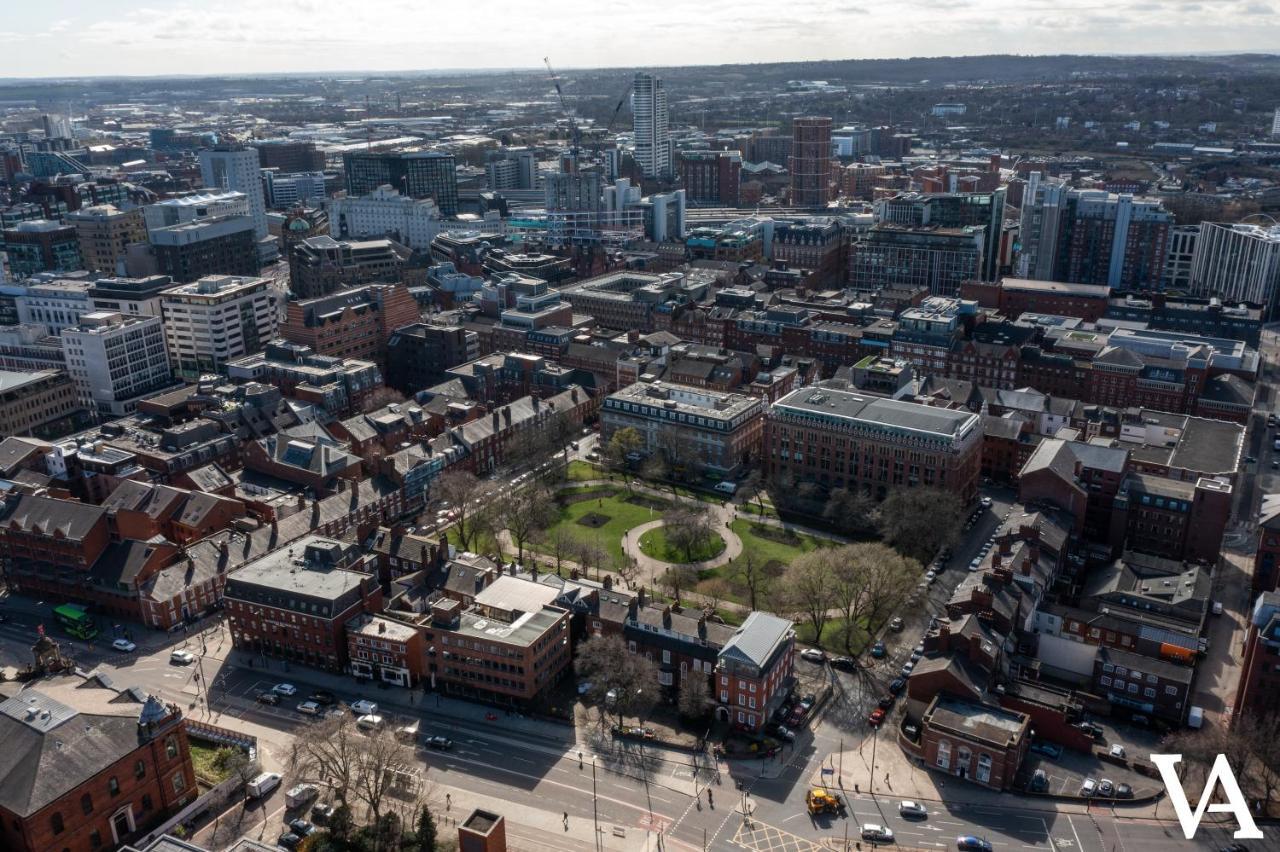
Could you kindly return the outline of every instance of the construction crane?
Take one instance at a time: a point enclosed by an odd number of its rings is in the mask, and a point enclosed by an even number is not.
[[[555,88],[563,113],[569,122],[571,134],[571,146],[570,150],[572,159],[576,166],[581,138],[577,123],[567,104],[558,75],[553,70],[548,57],[544,57],[544,62],[548,70],[549,76]]]

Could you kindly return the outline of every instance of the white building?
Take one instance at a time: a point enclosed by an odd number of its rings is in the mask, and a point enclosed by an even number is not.
[[[203,219],[231,216],[250,216],[250,205],[248,197],[242,192],[231,190],[213,190],[169,199],[143,207],[144,220],[148,231]]]
[[[635,157],[645,177],[657,177],[670,174],[672,169],[667,94],[662,80],[648,73],[638,72],[635,77],[631,98],[635,152]]]
[[[263,169],[262,174],[267,202],[272,208],[287,208],[312,199],[322,199],[326,197],[324,172],[311,172],[280,174],[274,169]]]
[[[1189,287],[1192,294],[1205,297],[1217,296],[1228,302],[1250,302],[1263,306],[1264,318],[1273,319],[1280,304],[1280,225],[1264,226],[1241,223],[1230,224],[1205,222],[1201,224],[1194,251]]]
[[[367,196],[334,198],[327,202],[331,234],[337,239],[357,239],[389,237],[413,249],[426,250],[436,235],[443,229],[439,208],[432,199],[414,199],[403,195],[389,185],[381,185]]]
[[[245,194],[249,203],[249,214],[259,246],[260,261],[264,264],[272,262],[278,258],[279,248],[276,240],[269,236],[266,213],[266,204],[258,151],[254,148],[236,145],[217,147],[200,151],[201,180],[206,187],[218,189],[239,191]]]
[[[19,324],[45,325],[55,336],[65,327],[78,324],[82,315],[93,310],[89,294],[89,285],[86,281],[70,280],[52,280],[27,285],[15,298]]]
[[[207,276],[195,282],[163,291],[162,302],[166,340],[173,359],[175,372],[184,379],[193,379],[204,373],[219,373],[229,361],[257,352],[277,334],[276,295],[267,278],[228,276]]]
[[[123,317],[120,313],[101,311],[84,314],[78,326],[64,328],[61,334],[68,372],[74,380],[81,404],[104,417],[120,417],[133,413],[139,399],[175,384],[166,350],[164,324],[159,317]]]
[[[1277,107],[1274,114],[1272,127],[1271,130],[1271,135],[1274,137],[1280,137],[1280,107]]]

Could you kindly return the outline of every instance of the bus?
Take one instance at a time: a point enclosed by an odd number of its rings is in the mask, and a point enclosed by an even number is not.
[[[56,620],[69,635],[82,639],[92,639],[98,635],[98,630],[83,606],[74,604],[64,604],[54,609],[54,616]]]

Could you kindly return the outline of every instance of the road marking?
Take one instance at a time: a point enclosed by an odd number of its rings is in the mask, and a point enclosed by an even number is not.
[[[1069,814],[1067,818],[1075,840],[1076,848],[1083,850],[1083,846],[1081,843],[1078,833],[1075,828],[1073,820]]]

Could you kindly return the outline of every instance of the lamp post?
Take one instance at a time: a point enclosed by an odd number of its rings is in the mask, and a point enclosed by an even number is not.
[[[600,849],[602,844],[598,820],[597,788],[596,771],[596,756],[593,754],[592,786],[593,784],[593,834],[594,848]]]
[[[875,761],[876,746],[878,739],[879,726],[875,726],[873,729],[872,746],[873,745],[870,765],[869,782],[868,787],[871,794],[874,798],[874,783]]]

